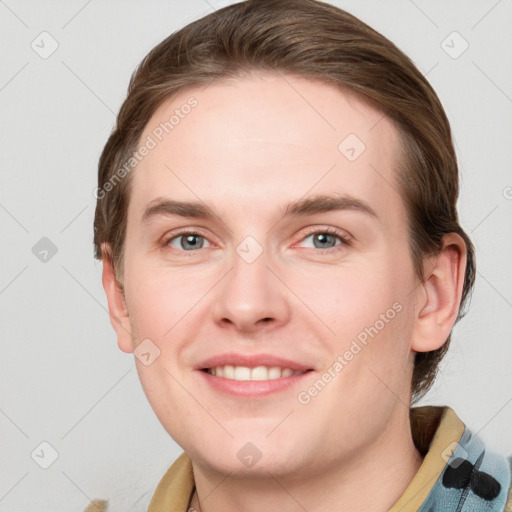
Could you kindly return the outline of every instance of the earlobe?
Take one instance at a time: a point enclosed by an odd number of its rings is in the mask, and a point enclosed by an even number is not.
[[[411,348],[418,352],[425,352],[438,349],[445,343],[457,318],[461,300],[466,266],[466,246],[462,238],[457,233],[451,233],[444,236],[440,252],[431,261],[427,277],[420,287],[421,298],[418,302],[418,310],[416,318]]]
[[[114,269],[107,244],[102,244],[102,261],[103,265],[102,282],[107,298],[111,323],[116,333],[119,347],[123,352],[132,353],[134,349],[128,310],[127,309],[124,295],[116,278]]]

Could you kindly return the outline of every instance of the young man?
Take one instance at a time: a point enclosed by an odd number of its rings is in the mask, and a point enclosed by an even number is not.
[[[120,350],[135,353],[137,369],[145,394],[166,431],[185,451],[161,479],[148,511],[300,511],[504,511],[511,477],[506,458],[489,452],[449,407],[410,407],[431,386],[451,333],[474,283],[474,251],[457,218],[458,171],[448,120],[434,91],[408,58],[388,40],[350,14],[313,0],[274,1],[260,0],[231,5],[185,27],[152,49],[132,78],[129,93],[100,160],[95,227],[96,256],[103,261],[103,282]]]

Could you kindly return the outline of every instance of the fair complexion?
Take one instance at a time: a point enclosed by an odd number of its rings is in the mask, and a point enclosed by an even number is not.
[[[414,352],[434,350],[444,343],[455,321],[460,300],[465,264],[465,246],[458,235],[446,235],[440,254],[426,261],[426,280],[420,282],[412,267],[406,212],[394,177],[400,156],[397,130],[389,119],[359,99],[323,83],[291,75],[255,74],[234,80],[214,82],[205,89],[191,88],[162,103],[144,130],[141,142],[193,95],[199,103],[140,163],[133,173],[124,256],[124,296],[117,287],[112,266],[105,257],[103,281],[120,349],[129,354],[146,338],[159,348],[161,355],[146,367],[136,358],[137,369],[146,396],[165,429],[192,459],[196,489],[190,505],[203,512],[280,510],[286,512],[332,510],[385,512],[398,500],[423,461],[412,441],[409,420],[410,388]],[[299,376],[281,377],[289,386],[261,394],[261,381],[243,395],[234,389],[233,379],[205,374],[203,364],[208,358],[226,354],[275,356],[299,363],[310,371]],[[401,307],[351,360],[306,404],[299,401],[298,394],[310,388],[349,349],[354,339],[394,307]],[[339,209],[283,215],[287,204],[334,193],[343,198]],[[168,205],[150,209],[161,201],[196,202],[211,209],[212,216],[182,216]],[[355,134],[367,148],[352,162],[337,147],[348,134]],[[251,468],[240,459],[241,448],[261,457]],[[250,263],[242,256],[262,253]],[[229,383],[222,389],[213,384],[221,380]]]

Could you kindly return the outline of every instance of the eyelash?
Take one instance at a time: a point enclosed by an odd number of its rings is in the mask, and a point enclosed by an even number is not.
[[[319,249],[313,248],[313,250],[318,250],[322,252],[326,252],[337,251],[352,245],[351,240],[339,231],[333,228],[315,228],[317,227],[308,229],[300,241],[304,240],[310,236],[316,234],[325,234],[333,236],[339,239],[341,243],[332,247],[325,249],[317,248]],[[184,235],[192,234],[207,239],[204,235],[192,229],[188,230],[185,229],[168,237],[165,237],[162,243],[163,249],[169,248],[168,245],[171,241]],[[197,250],[186,251],[184,250],[178,250],[179,252],[190,253],[191,256],[198,252]]]

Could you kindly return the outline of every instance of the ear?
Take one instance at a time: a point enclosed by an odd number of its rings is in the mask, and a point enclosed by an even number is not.
[[[446,342],[458,315],[464,282],[467,254],[466,245],[461,236],[453,232],[444,236],[439,254],[429,260],[426,266],[428,276],[418,289],[417,313],[415,319],[415,323],[412,340],[411,349],[418,352],[425,352],[438,349]]]
[[[102,261],[103,265],[102,280],[103,285],[107,298],[111,323],[117,335],[118,345],[123,352],[130,353],[134,350],[128,311],[126,307],[124,292],[122,286],[116,279],[115,273],[112,261],[110,257],[110,250],[108,244],[102,244]]]

